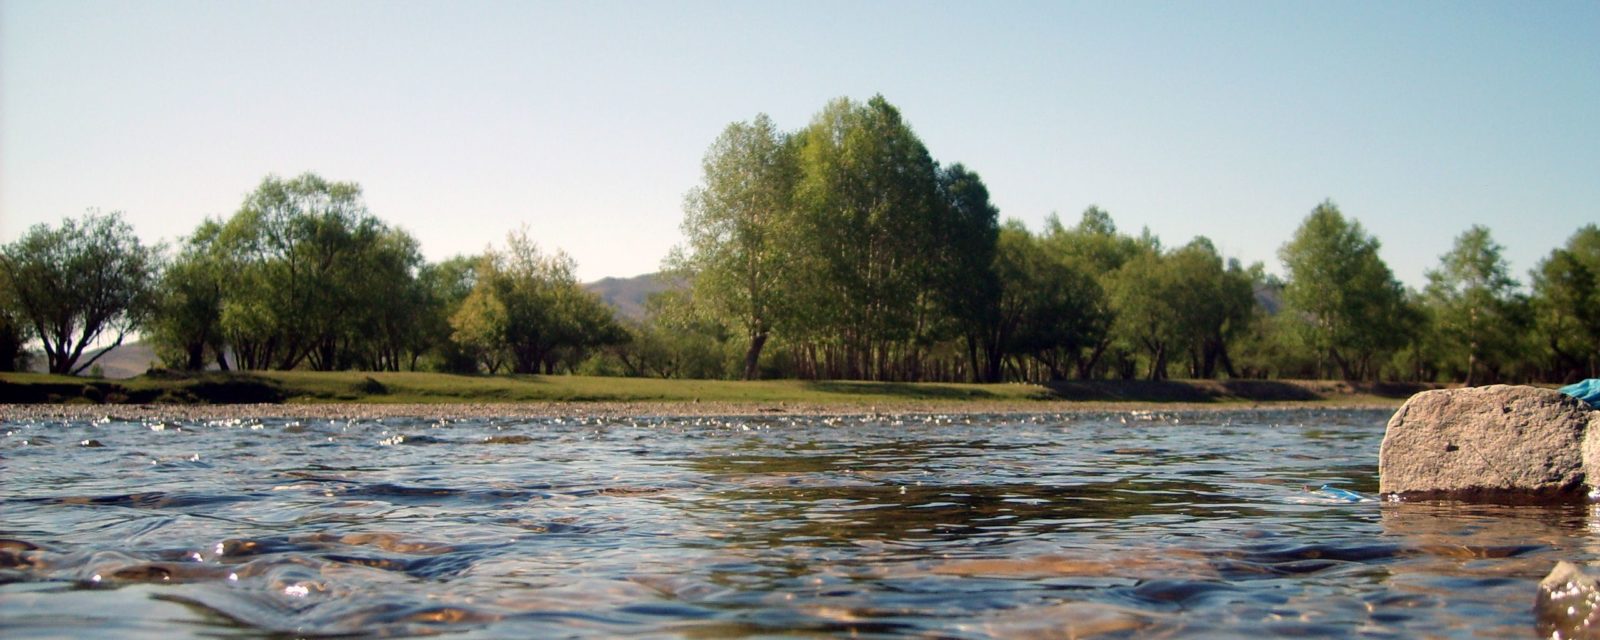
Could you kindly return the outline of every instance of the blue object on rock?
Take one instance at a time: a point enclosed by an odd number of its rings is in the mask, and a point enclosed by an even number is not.
[[[1560,388],[1559,392],[1586,402],[1592,408],[1600,408],[1600,379],[1591,378]]]

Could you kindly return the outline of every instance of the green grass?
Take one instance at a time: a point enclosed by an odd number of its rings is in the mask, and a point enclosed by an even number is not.
[[[428,373],[322,373],[297,371],[261,373],[261,377],[281,383],[291,402],[352,401],[387,403],[484,402],[693,402],[859,404],[894,401],[961,400],[1021,401],[1047,398],[1048,392],[1043,387],[1018,385],[914,384],[847,382],[681,380],[576,376],[477,376]]]
[[[1141,404],[1240,404],[1395,405],[1419,389],[1370,388],[1333,382],[1270,381],[1070,381],[1045,386],[1024,384],[886,383],[850,381],[734,381],[566,376],[497,376],[404,372],[290,372],[270,372],[185,374],[157,373],[124,380],[101,380],[39,374],[0,374],[0,403],[231,403],[242,402],[431,404],[436,403],[640,402],[659,403],[724,403],[758,405],[795,404],[833,406],[914,404],[958,407],[964,404],[1044,405],[1047,401],[1082,403],[1087,406]]]

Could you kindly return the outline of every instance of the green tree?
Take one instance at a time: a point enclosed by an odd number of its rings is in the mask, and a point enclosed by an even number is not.
[[[582,289],[574,277],[575,264],[564,252],[544,253],[523,231],[510,233],[505,251],[488,251],[477,269],[475,287],[451,321],[457,341],[480,358],[493,374],[504,356],[515,373],[553,373],[560,362],[573,367],[589,349],[624,340],[625,335],[607,307],[593,294]]]
[[[797,190],[797,226],[791,240],[802,247],[795,261],[802,267],[796,299],[805,315],[800,325],[814,330],[806,339],[821,344],[828,377],[891,379],[905,372],[894,365],[907,360],[916,361],[934,317],[928,310],[938,304],[938,283],[931,257],[941,254],[936,243],[942,236],[937,167],[923,145],[895,108],[878,95],[862,105],[843,99],[832,101],[800,134],[797,142],[801,175]]]
[[[1325,201],[1314,208],[1279,254],[1289,275],[1284,292],[1285,309],[1296,317],[1306,344],[1320,360],[1332,360],[1347,381],[1375,377],[1379,356],[1398,350],[1408,340],[1400,321],[1404,290],[1378,255],[1379,242],[1365,232],[1359,222],[1347,221],[1332,201]]]
[[[455,256],[441,262],[426,264],[419,269],[417,279],[424,296],[423,308],[418,311],[419,327],[412,352],[430,357],[430,361],[427,365],[438,371],[458,373],[469,373],[477,370],[477,362],[473,355],[461,348],[461,344],[451,338],[455,330],[451,325],[451,318],[463,307],[464,302],[474,289],[477,266],[481,258],[473,256]]]
[[[324,348],[335,367],[357,366],[365,369],[397,371],[403,368],[415,369],[416,361],[428,347],[423,334],[427,326],[425,318],[433,310],[429,305],[429,293],[417,277],[423,262],[417,241],[406,232],[380,225],[369,238],[358,238],[352,259],[346,262],[336,281],[349,292],[343,300],[345,312],[331,327],[331,339],[324,339]]]
[[[704,159],[702,184],[689,193],[684,204],[685,217],[681,227],[688,244],[668,258],[668,270],[687,276],[697,298],[742,332],[746,346],[742,370],[745,380],[759,377],[759,358],[773,331],[786,321],[794,279],[791,231],[794,190],[799,175],[794,149],[764,113],[749,121],[730,124],[708,150]]]
[[[492,285],[486,283],[474,288],[450,317],[449,323],[453,330],[451,338],[460,350],[482,366],[490,374],[497,374],[508,360],[508,350],[505,343],[508,319],[507,307],[499,300]],[[487,263],[493,259],[487,256],[481,259],[486,263],[481,268],[486,272],[493,268]]]
[[[1191,336],[1185,325],[1185,303],[1193,301],[1183,287],[1184,283],[1173,259],[1158,250],[1142,253],[1125,263],[1115,274],[1110,294],[1115,315],[1114,331],[1146,352],[1147,376],[1151,381],[1168,378],[1168,365],[1171,357],[1187,348]]]
[[[1581,228],[1570,237],[1565,246],[1554,250],[1532,271],[1533,309],[1537,332],[1553,361],[1552,379],[1567,382],[1586,377],[1600,377],[1600,226],[1589,224]]]
[[[651,296],[646,303],[647,319],[631,326],[630,340],[616,351],[631,374],[667,378],[714,379],[727,376],[732,357],[729,352],[732,339],[726,326],[704,311],[705,306],[694,301],[692,289],[664,291]]]
[[[939,225],[938,254],[930,256],[941,306],[928,311],[940,313],[949,328],[937,332],[961,336],[965,343],[972,380],[996,382],[1000,379],[999,349],[1003,349],[1000,334],[1009,333],[998,310],[1003,285],[997,273],[998,242],[1002,232],[998,221],[999,211],[991,202],[988,189],[978,174],[958,163],[939,169],[937,185],[940,197],[940,212],[946,219]],[[979,358],[980,344],[987,355],[986,366]]]
[[[1009,221],[1000,231],[994,266],[998,287],[992,317],[982,334],[986,368],[983,374],[984,381],[997,382],[1002,379],[1002,367],[1006,358],[1027,355],[1043,364],[1051,379],[1065,378],[1063,354],[1078,354],[1087,346],[1100,342],[1108,319],[1100,314],[1104,294],[1095,280],[1078,262],[1054,255],[1040,238],[1031,234],[1017,221]]]
[[[1189,356],[1189,377],[1194,378],[1212,378],[1221,373],[1237,378],[1228,347],[1247,331],[1254,316],[1253,276],[1235,260],[1224,261],[1208,238],[1198,236],[1193,242],[1166,256],[1175,286],[1171,293],[1178,312],[1177,327]]]
[[[25,371],[28,367],[28,354],[26,347],[31,337],[30,328],[16,309],[15,297],[6,278],[0,275],[0,371]]]
[[[152,315],[147,338],[168,367],[196,371],[204,369],[209,358],[225,371],[228,367],[221,323],[223,298],[228,280],[228,261],[220,252],[217,241],[222,231],[222,222],[207,219],[184,242],[179,254],[163,271],[156,289],[156,310]]]
[[[92,366],[101,356],[121,345],[126,335],[141,326],[153,304],[153,285],[159,269],[159,250],[142,244],[118,211],[103,215],[93,210],[80,219],[66,219],[57,229],[43,224],[33,226],[22,238],[4,247],[0,257],[0,279],[13,297],[19,317],[31,326],[33,334],[42,341],[50,373],[76,375]],[[85,348],[109,338],[109,346],[80,363]]]
[[[269,175],[245,200],[240,210],[225,224],[221,240],[233,263],[234,279],[224,303],[222,325],[242,369],[292,369],[316,354],[316,368],[331,368],[334,364],[325,349],[337,323],[350,306],[346,301],[352,292],[340,287],[336,279],[352,256],[353,235],[370,237],[381,224],[371,217],[362,201],[358,184],[331,182],[309,173],[287,180]]]
[[[1134,257],[1153,250],[1139,239],[1120,233],[1109,213],[1096,206],[1090,206],[1081,215],[1078,223],[1070,228],[1064,226],[1055,214],[1047,218],[1042,239],[1047,250],[1060,260],[1089,275],[1093,280],[1094,288],[1086,291],[1078,312],[1083,321],[1080,340],[1045,354],[1054,371],[1069,361],[1079,379],[1097,378],[1106,364],[1105,354],[1113,351],[1115,360],[1127,360],[1124,349],[1118,346],[1119,335],[1111,331],[1115,315],[1110,295],[1115,275],[1122,266]]]
[[[395,369],[404,361],[414,361],[407,346],[416,344],[416,306],[424,296],[414,279],[422,261],[414,239],[401,230],[391,228],[368,212],[358,184],[328,181],[310,172],[289,180],[268,176],[223,226],[217,240],[229,274],[220,323],[227,342],[242,369],[293,369],[305,364],[320,371],[360,367]]]
[[[1475,224],[1456,239],[1452,250],[1442,256],[1439,268],[1428,272],[1427,298],[1435,311],[1436,328],[1454,348],[1447,349],[1445,356],[1460,372],[1468,386],[1484,381],[1480,371],[1491,381],[1500,379],[1506,365],[1515,355],[1514,348],[1521,333],[1521,309],[1526,302],[1516,294],[1517,282],[1509,276],[1509,268],[1502,255],[1503,248],[1494,242],[1488,229]]]

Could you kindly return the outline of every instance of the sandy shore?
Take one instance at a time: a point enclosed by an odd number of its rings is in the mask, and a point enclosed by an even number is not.
[[[1140,411],[1228,411],[1306,408],[1334,408],[1305,403],[1219,404],[1099,402],[907,402],[872,404],[837,404],[685,402],[618,403],[606,402],[558,403],[336,404],[218,404],[214,405],[20,404],[0,404],[0,420],[57,419],[96,419],[104,417],[128,420],[203,420],[269,418],[317,419],[446,418],[502,418],[696,416],[854,415],[995,414],[1041,414]],[[1376,405],[1336,407],[1343,409],[1393,409]]]

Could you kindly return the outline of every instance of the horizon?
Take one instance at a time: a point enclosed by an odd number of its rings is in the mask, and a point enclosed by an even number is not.
[[[1101,205],[1125,234],[1147,228],[1170,247],[1207,235],[1224,255],[1283,274],[1277,252],[1314,206],[1329,198],[1382,243],[1381,255],[1403,284],[1418,290],[1456,237],[1474,223],[1489,227],[1521,286],[1539,260],[1600,213],[1600,3],[1558,2],[1516,7],[1484,3],[1360,4],[1310,8],[1259,3],[1106,5],[1013,3],[1000,9],[885,3],[794,7],[693,3],[683,5],[309,2],[90,4],[3,0],[0,13],[0,240],[9,244],[38,222],[55,225],[90,208],[122,212],[144,242],[174,242],[209,216],[229,216],[265,176],[306,173],[361,184],[371,214],[416,236],[428,261],[480,252],[525,223],[542,248],[572,254],[583,282],[653,273],[679,236],[682,198],[699,180],[702,155],[727,124],[767,112],[784,132],[799,130],[832,98],[882,95],[899,108],[938,162],[964,164],[984,178],[1002,215],[1037,231],[1052,212],[1070,226],[1088,205]]]

